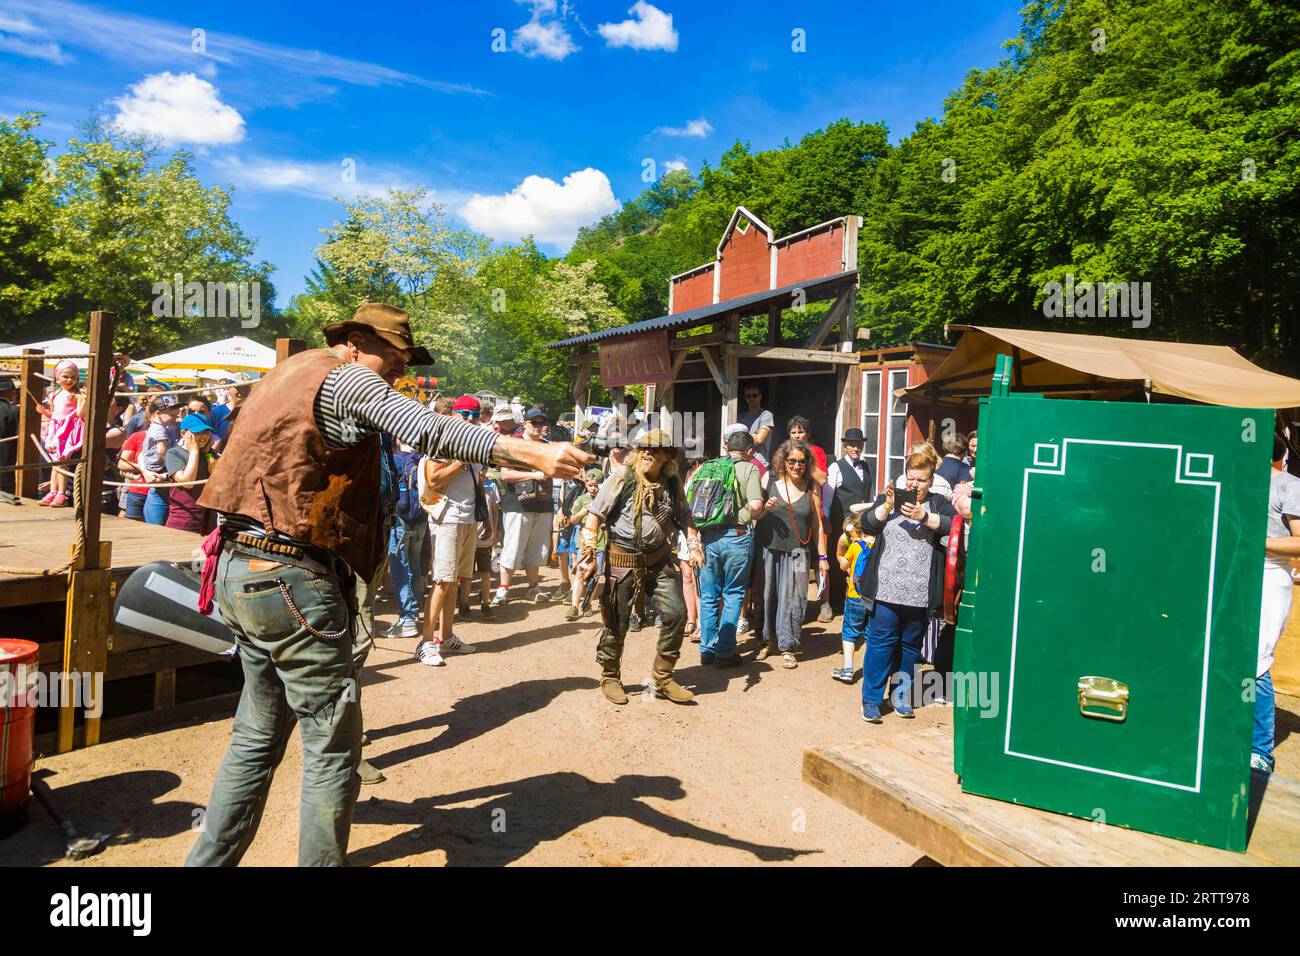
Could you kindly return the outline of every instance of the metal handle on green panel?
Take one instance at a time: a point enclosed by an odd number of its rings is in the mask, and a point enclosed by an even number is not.
[[[1129,689],[1127,685],[1111,678],[1092,676],[1079,677],[1077,688],[1080,712],[1084,717],[1119,722],[1126,720],[1129,697]],[[1091,712],[1085,709],[1090,706],[1104,708],[1114,713]]]

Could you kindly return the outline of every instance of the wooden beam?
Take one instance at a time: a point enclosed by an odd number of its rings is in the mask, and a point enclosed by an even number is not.
[[[781,333],[781,319],[782,307],[774,305],[769,309],[768,318],[768,327],[767,344],[771,346],[777,346],[781,345],[782,338]]]
[[[804,347],[808,349],[815,349],[820,347],[828,337],[831,331],[847,317],[851,317],[856,290],[855,286],[851,284],[846,284],[839,293],[815,332],[806,341]]]
[[[775,359],[849,365],[858,365],[857,354],[822,350],[803,349],[790,347],[774,347],[731,344],[724,347],[724,356],[729,354],[739,358]]]
[[[670,350],[674,351],[695,349],[700,347],[721,344],[725,342],[725,331],[715,329],[709,332],[692,336],[685,336],[677,335],[670,339],[669,344]]]
[[[701,353],[707,366],[720,393],[725,396],[727,391],[726,382],[721,370],[713,356],[711,348],[702,348]]]
[[[582,353],[569,356],[566,363],[569,368],[576,369],[584,367],[590,368],[592,364],[598,359],[598,353],[592,352]]]
[[[295,338],[277,338],[276,343],[276,364],[278,365],[287,359],[307,349],[307,344],[304,340]]]
[[[43,349],[23,349],[23,359],[34,358],[22,361],[20,372],[20,406],[16,465],[23,466],[34,464],[42,460],[32,438],[39,439],[42,421],[42,417],[35,404],[43,399],[44,391],[43,380],[37,377],[43,370]],[[15,474],[15,494],[20,498],[38,498],[39,474],[37,470],[23,468]]]
[[[71,570],[68,581],[62,672],[65,680],[77,680],[81,688],[80,700],[75,700],[70,683],[66,688],[66,695],[61,699],[58,723],[57,750],[60,754],[73,748],[77,703],[84,710],[88,705],[86,679],[96,680],[101,691],[107,667],[107,648],[113,604],[111,570]],[[87,715],[85,722],[85,744],[90,746],[100,742],[100,718]],[[92,702],[102,705],[102,699]]]

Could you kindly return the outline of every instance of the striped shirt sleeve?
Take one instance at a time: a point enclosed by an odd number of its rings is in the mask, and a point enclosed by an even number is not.
[[[327,375],[315,399],[314,408],[316,422],[328,445],[338,448],[359,444],[368,434],[383,432],[430,456],[488,465],[498,436],[493,430],[469,424],[456,416],[438,415],[424,405],[397,392],[376,373],[363,365],[353,363],[339,366]]]

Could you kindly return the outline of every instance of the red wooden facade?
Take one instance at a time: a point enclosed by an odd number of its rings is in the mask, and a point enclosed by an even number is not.
[[[718,259],[670,279],[669,315],[762,292],[794,286],[837,275],[855,269],[857,257],[857,231],[861,224],[860,216],[848,216],[826,222],[786,237],[775,238],[772,229],[742,206],[737,208],[718,246]]]
[[[860,351],[858,372],[860,379],[858,423],[866,438],[863,455],[870,464],[876,479],[876,492],[883,490],[885,477],[892,478],[902,473],[908,449],[914,441],[933,440],[941,454],[938,443],[946,428],[951,427],[965,434],[976,427],[978,408],[909,404],[894,395],[895,390],[923,383],[951,352],[953,347],[916,343],[908,345]]]

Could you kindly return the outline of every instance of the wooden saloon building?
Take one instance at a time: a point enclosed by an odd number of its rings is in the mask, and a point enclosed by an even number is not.
[[[711,454],[721,447],[721,430],[746,410],[743,391],[756,383],[764,392],[764,405],[777,418],[773,440],[783,440],[787,418],[800,413],[813,422],[813,440],[833,453],[844,429],[858,424],[860,379],[855,344],[854,308],[857,285],[857,237],[861,217],[841,217],[781,238],[746,208],[738,206],[721,238],[715,259],[670,279],[668,315],[552,343],[546,347],[569,350],[569,364],[576,374],[574,397],[579,423],[586,411],[588,388],[595,373],[618,404],[627,385],[647,385],[647,407],[681,413],[703,412],[704,438],[686,449],[689,455]],[[782,338],[781,312],[824,301],[832,303],[815,331],[797,341]],[[768,317],[763,344],[741,344],[741,322],[756,316]]]

